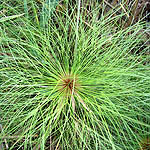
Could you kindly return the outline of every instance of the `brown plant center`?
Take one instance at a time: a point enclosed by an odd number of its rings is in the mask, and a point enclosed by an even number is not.
[[[77,78],[73,78],[73,77],[69,75],[67,76],[66,76],[61,79],[60,86],[61,86],[60,90],[65,92],[66,94],[70,94],[76,90],[79,85],[77,82]]]
[[[68,78],[69,79],[65,79],[64,82],[64,88],[67,87],[70,89],[71,92],[73,88],[73,80]]]

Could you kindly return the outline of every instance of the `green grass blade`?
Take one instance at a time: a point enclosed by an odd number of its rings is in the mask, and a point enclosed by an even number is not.
[[[0,23],[14,19],[20,17],[24,15],[25,14],[18,14],[20,15],[16,15],[8,16],[0,18]]]

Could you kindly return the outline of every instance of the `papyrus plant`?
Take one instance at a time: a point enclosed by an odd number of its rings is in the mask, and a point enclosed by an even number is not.
[[[67,7],[61,12],[54,13],[49,22],[46,28],[39,27],[35,22],[22,17],[10,22],[5,22],[2,24],[0,49],[3,55],[0,56],[0,122],[3,127],[3,132],[0,133],[0,142],[8,141],[9,149],[40,149],[79,150],[83,149],[98,150],[135,150],[141,147],[140,141],[141,137],[149,135],[150,127],[150,82],[149,47],[144,45],[145,40],[142,32],[138,32],[143,29],[144,23],[138,23],[125,29],[117,27],[118,16],[96,19],[99,12],[99,6],[92,7],[90,17],[86,16],[84,8],[78,3],[77,7]]]

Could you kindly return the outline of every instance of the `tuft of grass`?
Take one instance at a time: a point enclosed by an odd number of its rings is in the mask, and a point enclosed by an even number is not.
[[[40,24],[41,22],[41,26],[45,27],[46,25],[47,27],[48,21],[53,13],[53,10],[54,12],[59,0],[45,0],[45,2],[43,2],[42,13],[41,11],[40,22],[41,20]]]
[[[49,20],[46,28],[39,28],[38,23],[24,17],[11,21],[3,22],[1,33],[0,48],[1,52],[0,57],[0,114],[3,130],[0,134],[0,144],[6,139],[10,149],[39,149],[43,150],[48,149],[67,149],[79,150],[83,149],[100,150],[124,150],[122,149],[133,150],[141,148],[140,140],[142,136],[147,137],[150,131],[150,83],[149,46],[144,46],[148,39],[144,39],[144,33],[140,32],[144,27],[144,23],[137,22],[137,23],[124,29],[120,28],[117,21],[120,16],[102,16],[98,20],[99,10],[100,8],[98,3],[92,5],[89,16],[84,15],[88,10],[84,8],[81,0],[76,4],[69,3],[63,11],[59,10],[52,15]]]

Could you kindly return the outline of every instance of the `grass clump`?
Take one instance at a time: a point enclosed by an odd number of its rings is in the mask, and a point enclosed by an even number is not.
[[[144,45],[145,40],[143,35],[140,31],[143,29],[144,23],[138,23],[125,29],[120,28],[117,24],[117,21],[120,16],[110,17],[97,19],[97,14],[99,13],[98,6],[93,6],[90,17],[85,16],[85,11],[78,3],[78,7],[72,7],[68,5],[65,10],[58,12],[54,12],[46,27],[44,28],[24,17],[18,18],[15,20],[7,22],[3,22],[1,34],[1,44],[0,48],[2,52],[0,56],[0,80],[1,84],[0,89],[0,114],[3,131],[0,135],[1,143],[6,138],[10,149],[17,149],[21,148],[28,149],[71,149],[76,150],[84,149],[121,150],[126,149],[131,150],[142,148],[141,137],[148,137],[150,130],[150,92],[150,85],[149,47]]]

